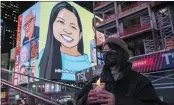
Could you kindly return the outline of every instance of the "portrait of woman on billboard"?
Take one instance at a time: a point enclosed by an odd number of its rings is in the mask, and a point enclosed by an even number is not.
[[[22,64],[28,62],[30,58],[30,44],[29,43],[21,47],[20,56],[20,64]]]
[[[88,55],[84,53],[83,36],[82,24],[80,18],[80,17],[76,9],[68,3],[66,2],[60,2],[55,5],[52,10],[50,16],[48,28],[47,37],[45,47],[40,63],[40,77],[49,79],[68,80],[75,80],[75,71],[79,71],[90,67],[89,58],[88,60]]]
[[[27,76],[21,75],[19,75],[19,83],[23,83],[27,82]],[[19,73],[24,74],[26,74],[26,66],[25,65],[21,65],[19,72]]]

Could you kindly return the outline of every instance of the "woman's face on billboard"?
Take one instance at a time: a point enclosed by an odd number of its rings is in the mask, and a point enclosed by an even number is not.
[[[25,67],[22,67],[20,71],[21,74],[24,74],[25,70]],[[25,81],[25,76],[23,75],[19,76],[21,77],[21,81]]]
[[[56,19],[55,20],[53,24],[53,33],[55,38],[64,46],[70,48],[77,46],[82,36],[82,34],[81,34],[77,19],[75,15],[75,14],[70,11],[66,9],[62,9],[58,14]]]
[[[38,46],[36,41],[34,42],[32,42],[31,45],[31,58],[35,58],[37,56],[38,50]]]
[[[27,57],[27,51],[26,47],[24,47],[21,52],[21,61],[24,62],[26,61]]]

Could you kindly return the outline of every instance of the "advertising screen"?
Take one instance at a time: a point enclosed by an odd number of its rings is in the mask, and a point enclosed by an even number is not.
[[[33,76],[49,79],[64,80],[75,80],[75,72],[83,70],[91,67],[97,64],[96,50],[95,47],[97,42],[97,45],[105,40],[104,34],[100,32],[96,32],[95,36],[94,24],[98,24],[97,21],[94,23],[94,14],[88,11],[82,7],[78,5],[73,2],[39,2],[34,5],[22,14],[20,16],[21,20],[18,26],[18,30],[20,31],[20,35],[17,41],[18,45],[20,44],[20,49],[19,47],[16,54],[20,57],[17,61],[18,71],[21,72],[19,68],[23,67],[27,73]],[[30,79],[30,83],[31,82],[35,81]],[[96,35],[97,40],[94,39]],[[18,83],[20,80],[18,77]]]
[[[50,85],[51,84],[47,83],[45,85],[45,91],[46,93],[50,92]]]

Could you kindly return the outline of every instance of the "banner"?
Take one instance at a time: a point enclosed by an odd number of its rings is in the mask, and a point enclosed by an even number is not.
[[[170,69],[174,68],[174,49],[169,49],[171,50],[167,50],[153,53],[146,55],[135,57],[131,59],[132,63],[133,63],[132,68],[137,70],[139,72],[150,72],[159,70]]]
[[[14,71],[17,72],[18,72],[19,64],[19,60],[20,46],[21,32],[21,25],[22,19],[22,15],[19,15],[18,18],[17,33],[16,44],[16,51],[15,56],[16,54],[15,59],[15,67]],[[14,74],[13,79],[13,83],[14,85],[18,85],[18,74]]]

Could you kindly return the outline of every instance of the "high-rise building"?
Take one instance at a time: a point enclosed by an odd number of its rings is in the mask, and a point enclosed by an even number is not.
[[[3,53],[7,53],[11,51],[9,50],[16,46],[16,41],[17,21],[18,17],[21,13],[27,9],[36,2],[24,2],[20,1],[22,2],[16,1],[4,1],[2,2],[1,3],[1,10],[0,8],[1,14],[1,21],[2,19],[1,26],[1,35],[2,41],[1,39],[2,44],[1,45],[2,47],[1,52]]]
[[[3,27],[1,31],[2,35],[1,33],[2,39],[2,53],[5,53],[11,51],[9,50],[15,46],[16,34],[17,16],[18,17],[20,11],[19,10],[19,2],[13,2],[9,1],[11,2],[1,2],[1,17],[3,21],[3,23],[1,23],[2,28]]]

